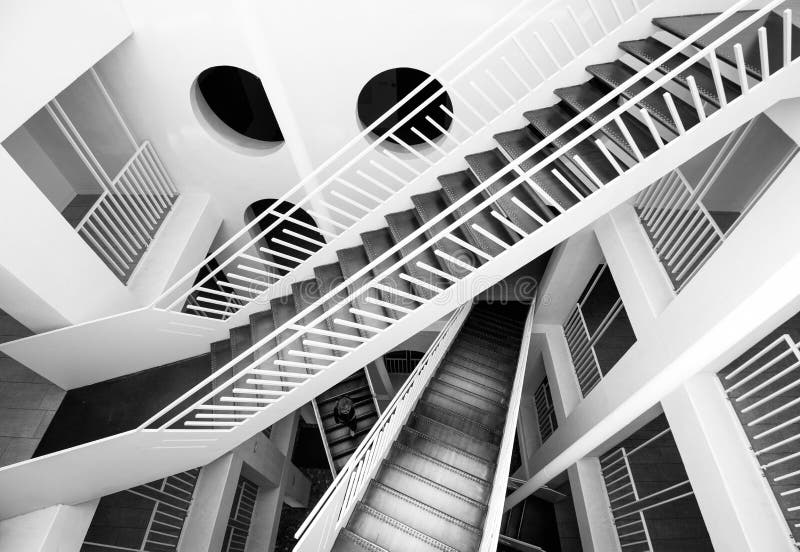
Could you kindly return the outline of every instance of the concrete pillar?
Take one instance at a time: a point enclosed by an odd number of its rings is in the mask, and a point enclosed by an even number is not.
[[[535,346],[541,350],[543,360],[552,395],[557,420],[560,426],[581,401],[582,396],[569,349],[562,326],[558,325],[535,325],[533,329]]]
[[[730,552],[796,551],[787,525],[773,494],[761,472],[742,427],[724,395],[724,390],[715,374],[701,373],[667,396],[662,404],[715,550]]]
[[[596,237],[615,282],[634,331],[637,337],[654,321],[674,298],[675,293],[666,273],[659,261],[634,209],[631,204],[623,204],[607,215],[598,220],[594,226]]]
[[[291,482],[294,477],[296,482],[298,473],[290,461],[293,451],[299,417],[298,413],[294,412],[272,426],[271,435],[271,440],[286,459],[281,470],[280,484],[273,488],[260,488],[257,496],[255,508],[246,547],[246,552],[257,552],[270,551],[274,549],[280,520],[282,506],[286,499],[288,489],[297,486]],[[307,497],[304,501],[295,496],[290,502],[297,503],[307,502]],[[307,487],[310,491],[310,482]]]
[[[242,466],[242,458],[234,450],[202,468],[196,487],[189,515],[186,520],[178,548],[179,552],[217,552],[221,549]]]
[[[580,532],[582,548],[584,552],[612,552],[622,550],[611,512],[609,500],[602,475],[599,459],[595,457],[586,457],[577,462],[567,470],[571,492]]]
[[[36,333],[79,323],[133,309],[138,306],[133,295],[89,247],[4,149],[0,146],[0,180],[3,184],[3,200],[0,204],[0,234],[6,238],[0,241],[0,308]]]
[[[537,308],[534,317],[534,324],[562,325],[572,310],[598,264],[602,262],[602,255],[596,239],[590,228],[574,235],[556,247],[537,291]]]
[[[72,506],[66,505],[57,505],[5,520],[0,521],[0,552],[76,552],[80,550],[100,499]]]

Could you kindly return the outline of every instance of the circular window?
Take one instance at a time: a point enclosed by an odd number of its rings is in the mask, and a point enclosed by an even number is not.
[[[452,122],[452,117],[447,113],[452,113],[453,105],[449,96],[439,81],[433,79],[422,89],[372,130],[372,134],[380,137],[427,100],[431,96],[438,93],[438,96],[393,132],[399,141],[390,136],[385,139],[396,144],[400,141],[410,145],[417,145],[426,142],[413,129],[431,140],[438,138],[443,134],[435,125],[429,122],[428,117],[446,130]],[[358,117],[365,126],[370,126],[411,92],[430,78],[429,74],[417,69],[404,67],[392,69],[380,73],[368,81],[362,89],[358,97],[357,106]]]
[[[237,67],[229,66],[216,66],[205,70],[197,77],[196,86],[206,108],[229,129],[242,136],[258,142],[280,142],[284,139],[260,79],[252,73]],[[213,125],[218,129],[220,125]]]

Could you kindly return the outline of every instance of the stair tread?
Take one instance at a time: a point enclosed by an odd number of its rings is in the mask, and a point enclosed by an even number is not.
[[[565,210],[577,203],[578,197],[561,183],[552,171],[557,170],[572,186],[575,191],[583,197],[588,196],[592,191],[585,186],[561,160],[557,159],[534,174],[531,178],[545,193]],[[535,134],[530,126],[526,126],[519,129],[499,133],[494,135],[494,139],[509,158],[516,159],[532,148],[541,141],[541,137]],[[520,163],[523,170],[527,172],[540,163],[554,150],[550,145],[530,156]],[[545,220],[552,219],[554,215],[551,211]]]
[[[451,425],[445,423],[420,413],[415,412],[412,427],[418,431],[423,432],[422,427],[426,426],[429,430],[437,435],[442,440],[449,437],[453,446],[465,446],[464,441],[469,442],[468,446],[469,450],[480,450],[484,448],[489,449],[484,451],[486,461],[496,457],[500,447],[497,444],[484,441]],[[460,441],[461,445],[456,445],[453,441]]]
[[[441,440],[407,426],[401,431],[401,438],[408,447],[429,457],[439,461],[463,472],[467,473],[488,483],[488,479],[494,472],[495,462],[460,449]],[[423,442],[426,446],[420,446]]]
[[[337,262],[315,267],[314,272],[318,283],[321,296],[329,293],[340,284],[343,283],[345,278],[342,272],[341,265]],[[335,324],[334,319],[341,319],[350,322],[355,322],[356,320],[353,314],[349,312],[349,306],[345,305],[326,319],[328,330],[346,335],[350,335],[362,337],[361,332],[357,329],[350,326]],[[348,293],[346,289],[343,289],[325,302],[325,309],[330,309],[347,297]],[[345,338],[333,337],[333,342],[340,345],[353,346],[354,342]]]
[[[383,546],[390,550],[408,549],[423,552],[459,552],[459,551],[401,522],[396,519],[361,502],[356,507],[357,515],[353,516],[348,524],[349,528],[356,533],[364,536],[370,541],[376,542],[379,546]]]
[[[687,69],[678,74],[674,79],[688,89],[687,77],[691,76],[694,78],[701,96],[710,103],[719,108],[720,104],[711,70],[700,63],[695,63]],[[618,46],[625,52],[648,64],[656,60],[669,51],[669,46],[655,38],[649,37],[644,39],[621,42]],[[682,53],[678,52],[657,67],[662,74],[666,74],[676,68],[689,58]],[[725,97],[729,102],[741,95],[741,87],[722,75],[721,79]]]
[[[565,154],[561,156],[561,161],[570,168],[574,176],[580,178],[583,172],[573,161],[574,156],[579,156],[604,185],[617,176],[616,172],[602,153],[592,144],[586,140],[582,140]],[[572,119],[571,114],[561,103],[550,107],[529,111],[523,114],[534,129],[545,137],[551,135]],[[580,123],[554,139],[553,144],[555,148],[563,147],[588,127],[585,123]],[[587,182],[590,177],[586,174],[584,184],[588,186]],[[554,168],[548,165],[548,169]],[[597,184],[592,184],[595,188]]]
[[[502,224],[491,216],[488,208],[483,208],[474,215],[461,226],[470,243],[491,256],[495,256],[504,251],[503,247],[474,230],[472,225],[476,224],[488,231],[507,244],[511,244],[515,242],[507,233]],[[466,170],[454,173],[439,176],[438,180],[449,206],[476,188],[475,183]],[[484,200],[483,194],[477,194],[456,209],[457,216],[462,217]],[[477,268],[485,260],[478,257],[470,252],[470,256],[475,259],[468,263]]]
[[[616,89],[623,83],[636,75],[636,71],[619,60],[612,62],[592,65],[585,68],[588,72],[612,89]],[[647,109],[654,118],[677,134],[679,129],[673,120],[663,96],[664,89],[657,89],[643,98],[636,104]],[[680,119],[685,129],[689,129],[698,124],[699,119],[695,108],[673,95],[673,99]],[[638,80],[627,88],[619,92],[628,100],[654,83],[646,77]]]
[[[441,289],[446,288],[450,283],[443,278],[419,267],[416,263],[420,261],[436,268],[441,268],[438,259],[430,247],[426,248],[415,257],[411,259],[411,253],[425,242],[424,237],[417,237],[401,248],[401,253],[408,261],[405,266],[407,273],[414,278],[431,284]],[[386,215],[386,219],[395,241],[399,242],[420,228],[416,210],[412,209],[403,212]],[[427,299],[433,297],[434,292],[422,286],[414,285],[414,294]]]
[[[360,234],[369,261],[373,262],[380,256],[390,250],[395,244],[394,240],[388,227],[378,229]],[[399,276],[400,271],[395,271],[387,278],[383,279],[381,283],[407,293],[413,293],[410,284]],[[411,300],[395,294],[379,291],[379,294],[383,301],[411,309],[416,308],[417,303]],[[400,260],[400,256],[396,252],[372,269],[373,275],[381,273]]]
[[[391,552],[366,539],[346,528],[342,528],[338,535],[331,552]]]
[[[419,218],[423,224],[430,221],[448,206],[442,190],[431,192],[415,195],[411,197]],[[441,238],[432,249],[438,249],[452,257],[459,259],[464,258],[471,258],[473,254],[450,240]],[[441,269],[457,278],[463,278],[469,271],[445,259],[439,258]],[[454,221],[451,213],[432,226],[426,233],[428,238],[432,238]],[[453,233],[457,238],[467,241],[465,236],[458,227]]]
[[[537,193],[531,188],[527,182],[523,182],[510,191],[496,199],[495,204],[499,209],[500,213],[504,214],[517,226],[529,233],[541,227],[540,223],[521,209],[512,200],[513,196],[535,212],[545,221],[553,218],[553,211]],[[495,148],[488,151],[467,155],[465,159],[477,181],[483,183],[508,166],[508,162],[499,149]],[[487,187],[483,194],[486,197],[497,192],[510,183],[517,179],[520,173],[513,169],[500,177],[495,182]],[[515,239],[520,238],[514,234]]]
[[[559,96],[563,101],[577,113],[582,113],[606,95],[605,91],[600,88],[596,82],[592,79],[581,85],[568,87],[555,90],[555,94]],[[647,127],[637,119],[627,112],[623,112],[620,118],[630,133],[636,146],[643,156],[647,157],[658,150],[658,146]],[[635,151],[625,138],[622,132],[614,122],[602,126],[603,132],[618,146],[623,149],[632,157],[636,158]],[[589,115],[587,119],[591,124],[595,124],[615,110],[617,106],[616,102],[610,101]]]
[[[349,279],[362,269],[369,265],[369,259],[363,245],[336,250],[343,277]],[[381,299],[377,289],[371,288],[365,293],[353,299],[353,306],[363,311],[390,318],[396,318],[395,312],[387,312],[383,307],[366,301],[367,296],[377,299]],[[356,321],[361,324],[378,328],[384,328],[388,325],[386,322],[359,314],[354,314]],[[358,278],[348,287],[351,292],[371,282],[373,274],[368,272],[362,276]],[[362,334],[365,338],[372,335],[366,330]]]
[[[782,66],[782,17],[773,12],[769,12],[749,25],[717,49],[717,55],[731,65],[736,65],[733,44],[741,43],[747,72],[753,77],[760,78],[761,70],[757,31],[760,26],[766,27],[768,38],[768,57],[771,70]],[[719,13],[657,18],[653,20],[654,25],[681,38],[687,38],[719,15]],[[745,10],[734,13],[724,21],[695,41],[695,45],[701,48],[706,47],[734,27],[753,14],[755,10]],[[796,58],[800,53],[800,34],[796,25],[792,25],[792,59]]]

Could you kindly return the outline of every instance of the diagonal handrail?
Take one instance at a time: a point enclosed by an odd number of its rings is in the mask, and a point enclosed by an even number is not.
[[[192,388],[142,425],[140,429],[145,429],[212,381],[283,332],[294,332],[259,359],[242,369],[217,388],[221,391],[264,362],[304,334],[306,327],[313,327],[352,302],[353,298],[362,295],[372,287],[371,283],[364,284],[328,310],[323,307],[325,303],[346,289],[399,251],[413,240],[420,239],[424,242],[408,255],[403,255],[372,280],[379,281],[394,273],[410,259],[415,257],[483,209],[567,152],[576,145],[631,108],[652,92],[721,45],[778,5],[783,0],[772,0],[693,55],[656,80],[577,136],[526,171],[521,170],[520,163],[541,150],[617,96],[612,92],[517,159],[507,167],[466,194],[401,241],[278,328]],[[671,57],[677,54],[749,3],[749,0],[740,0],[622,84],[622,89],[647,76]],[[475,206],[467,213],[448,224],[433,237],[425,238],[424,233],[515,168],[521,175]],[[194,409],[193,405],[159,427],[164,429]],[[303,325],[302,320],[321,306],[324,312],[309,323]],[[220,391],[215,391],[208,394],[195,404],[200,404]],[[726,105],[731,105],[747,95],[742,95]],[[708,117],[717,115],[724,107]],[[773,72],[771,76],[780,72],[782,68]],[[379,333],[365,341],[374,339]],[[347,359],[345,355],[338,359]]]

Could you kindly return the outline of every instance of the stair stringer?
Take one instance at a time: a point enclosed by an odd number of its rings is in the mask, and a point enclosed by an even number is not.
[[[158,322],[152,325],[138,323],[139,311],[131,311],[107,318],[36,335],[0,346],[0,350],[45,377],[60,384],[65,374],[75,374],[66,382],[70,389],[180,360],[204,352],[209,343],[223,338],[226,330],[246,323],[253,313],[265,310],[270,300],[291,293],[291,283],[313,276],[313,268],[336,260],[336,250],[361,244],[360,233],[385,227],[384,215],[410,208],[412,195],[438,189],[437,176],[465,169],[464,156],[495,148],[494,134],[522,125],[522,114],[529,109],[550,105],[559,100],[552,90],[589,80],[584,67],[619,58],[618,43],[647,36],[653,32],[652,18],[692,13],[698,6],[691,0],[654,0],[590,47],[575,56],[555,73],[540,83],[520,101],[510,106],[501,114],[493,118],[440,159],[431,159],[432,165],[424,167],[420,175],[319,250],[271,287],[267,292],[225,321],[207,318],[156,308],[155,304],[141,310],[153,312]],[[130,343],[151,346],[153,353],[147,356],[116,353],[130,348]],[[730,6],[728,0],[708,0],[702,4],[705,12],[722,11]],[[552,18],[565,15],[555,4],[552,9],[545,9],[533,23],[540,19],[548,24]],[[440,76],[445,83],[465,68],[460,65]],[[454,99],[456,111],[468,111],[457,95]],[[182,347],[171,348],[167,341],[171,338],[181,340]],[[197,324],[209,328],[199,332],[184,324]],[[104,338],[98,341],[96,332],[104,332]],[[117,330],[108,331],[112,324]]]
[[[232,430],[135,430],[0,469],[0,487],[3,491],[3,500],[0,504],[0,520],[59,503],[73,504],[89,500],[208,463],[289,414],[326,390],[445,315],[456,305],[469,300],[634,196],[664,174],[692,158],[699,151],[708,147],[780,100],[793,96],[800,85],[800,62],[795,61],[792,65],[774,74],[765,84],[753,87],[750,92],[725,109],[726,116],[712,116],[643,161],[511,248],[503,252],[448,288],[439,300],[429,301],[304,384]],[[137,459],[132,469],[118,470],[118,466],[129,466],[132,457]]]

